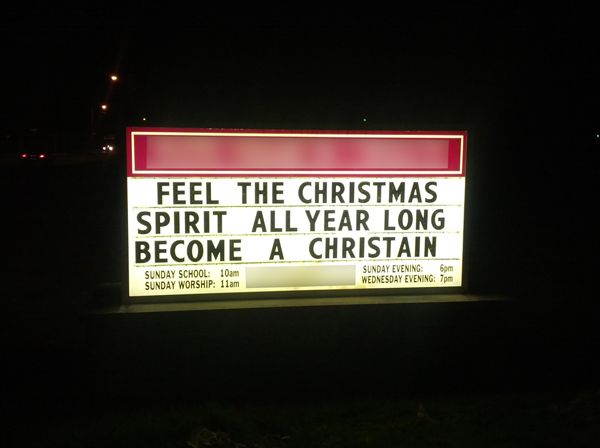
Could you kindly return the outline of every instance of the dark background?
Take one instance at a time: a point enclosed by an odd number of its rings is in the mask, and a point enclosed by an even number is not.
[[[600,122],[599,99],[600,54],[594,16],[583,7],[532,8],[506,3],[501,7],[454,4],[442,7],[405,7],[370,14],[365,5],[327,10],[306,5],[268,10],[185,10],[170,5],[57,10],[49,5],[7,10],[0,19],[2,56],[0,126],[4,135],[17,129],[46,128],[69,137],[55,162],[46,166],[20,165],[3,153],[2,189],[5,201],[3,259],[3,347],[7,356],[6,402],[25,412],[91,402],[120,403],[172,398],[279,397],[332,394],[475,390],[594,383],[597,373],[596,251],[598,246],[596,208]],[[373,130],[468,130],[468,156],[465,251],[469,293],[509,298],[508,302],[256,310],[128,315],[88,315],[90,302],[119,292],[123,260],[124,150],[109,158],[99,158],[89,147],[91,117],[102,132],[114,130],[122,151],[126,125],[268,129]],[[97,105],[106,100],[111,107],[107,115],[97,115]],[[117,72],[121,80],[111,86],[107,75]]]
[[[0,123],[4,133],[34,127],[62,134],[61,152],[78,154],[90,150],[90,132],[116,134],[122,149],[125,126],[172,126],[210,128],[358,130],[465,130],[469,131],[466,224],[469,285],[473,292],[494,292],[529,295],[587,291],[594,286],[593,249],[598,243],[594,230],[593,205],[600,143],[597,40],[593,15],[583,7],[529,8],[509,3],[502,6],[478,6],[462,3],[444,6],[404,6],[393,12],[327,8],[307,11],[287,8],[217,10],[208,8],[197,11],[158,7],[105,7],[57,10],[45,5],[25,10],[10,10],[2,17],[3,83],[5,107],[0,108]],[[114,194],[119,194],[121,172],[114,168],[116,182],[100,187],[108,195],[107,187],[118,186]],[[101,102],[109,103],[109,112],[100,115],[97,108]],[[120,75],[117,84],[107,80],[111,72]],[[63,176],[58,170],[51,184]]]

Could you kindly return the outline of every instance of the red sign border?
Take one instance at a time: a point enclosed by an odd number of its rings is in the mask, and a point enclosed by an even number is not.
[[[466,173],[467,131],[447,131],[437,130],[433,131],[347,130],[306,130],[199,128],[143,127],[127,127],[126,132],[127,162],[127,177],[303,177],[316,175],[326,177],[464,177]],[[370,137],[390,135],[417,139],[436,138],[449,139],[449,165],[461,167],[457,170],[443,169],[431,170],[396,170],[392,169],[370,170],[366,171],[356,170],[349,171],[288,169],[284,170],[248,170],[243,172],[225,169],[217,171],[205,169],[201,170],[149,170],[137,167],[146,166],[145,151],[134,150],[137,142],[133,139],[143,138],[144,134],[150,135],[158,133],[171,134],[254,134],[258,136],[288,135],[327,136],[361,136]]]

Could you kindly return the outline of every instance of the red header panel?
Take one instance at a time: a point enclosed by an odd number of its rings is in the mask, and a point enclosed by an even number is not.
[[[311,175],[344,176],[464,176],[466,155],[466,132],[389,132],[269,131],[221,130],[146,128],[129,128],[127,132],[128,172],[129,177],[216,176],[298,176]]]

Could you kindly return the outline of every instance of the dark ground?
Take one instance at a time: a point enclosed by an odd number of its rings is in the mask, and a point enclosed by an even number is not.
[[[227,436],[250,446],[386,446],[390,443],[418,446],[519,446],[519,440],[530,440],[529,446],[592,446],[598,435],[599,342],[598,309],[588,278],[572,277],[578,272],[588,275],[592,269],[565,261],[550,275],[546,270],[548,259],[532,263],[515,257],[510,268],[478,246],[470,249],[472,293],[492,293],[510,300],[492,302],[233,310],[114,315],[88,314],[93,300],[117,292],[125,255],[121,247],[124,173],[118,159],[93,158],[43,167],[10,165],[2,179],[8,213],[3,218],[5,226],[2,343],[3,361],[2,406],[19,441],[14,446],[117,446],[142,443],[148,446],[182,446],[194,427],[220,434],[220,446],[227,446]],[[483,226],[489,209],[473,216]],[[508,274],[519,268],[519,278],[508,281]],[[22,433],[43,435],[44,441],[29,438]],[[500,234],[491,249],[506,242]],[[425,403],[429,415],[418,410],[418,403]],[[493,416],[494,423],[483,418],[481,413]]]

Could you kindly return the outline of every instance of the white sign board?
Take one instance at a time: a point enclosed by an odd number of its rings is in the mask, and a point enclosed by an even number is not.
[[[153,296],[197,296],[285,291],[360,290],[462,287],[466,133],[313,133],[152,129],[128,129],[128,249],[129,295],[132,299]]]

